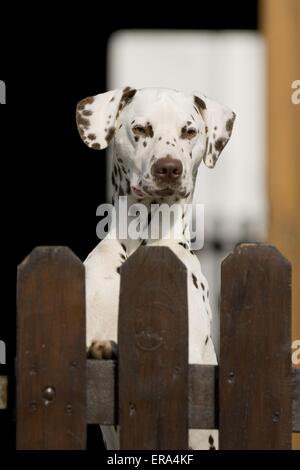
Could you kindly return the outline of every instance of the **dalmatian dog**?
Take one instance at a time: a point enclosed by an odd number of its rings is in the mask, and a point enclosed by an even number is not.
[[[155,240],[145,239],[118,238],[115,224],[110,228],[110,232],[94,249],[85,260],[86,276],[87,327],[87,346],[89,358],[110,359],[116,356],[118,317],[118,305],[120,281],[120,267],[140,245],[167,245],[186,266],[188,274],[189,344],[189,363],[217,364],[216,356],[210,332],[212,315],[210,310],[208,284],[201,270],[200,262],[191,249],[191,240],[184,207],[191,202],[198,169],[201,162],[210,168],[214,167],[219,156],[231,136],[235,115],[231,110],[199,93],[187,94],[170,89],[156,88],[137,89],[126,87],[83,99],[77,106],[77,126],[81,137],[85,144],[95,150],[105,149],[110,143],[114,144],[112,170],[113,202],[117,208],[121,196],[126,197],[128,207],[142,202],[150,212],[150,204],[177,204],[180,210],[174,223],[180,228],[181,238],[163,237]],[[218,430],[189,430],[189,448],[194,449],[218,449]],[[112,426],[101,426],[102,432],[107,449],[119,449],[118,430]]]

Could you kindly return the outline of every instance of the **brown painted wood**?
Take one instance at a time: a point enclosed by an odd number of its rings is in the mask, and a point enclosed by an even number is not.
[[[118,424],[117,409],[117,365],[116,361],[107,361],[87,360],[87,422],[90,424],[98,424],[113,425]],[[188,427],[195,429],[215,429],[217,425],[215,408],[216,394],[216,384],[215,380],[217,367],[208,365],[200,365],[189,365],[189,377],[188,381],[189,385],[188,396]]]
[[[300,432],[300,369],[298,368],[293,368],[292,371],[292,383],[293,387],[292,396],[293,400],[292,403],[293,425],[293,431],[296,432]]]
[[[217,392],[216,382],[217,374],[217,367],[209,365],[197,365],[189,365],[189,428],[194,429],[215,429],[217,426],[216,406],[217,400],[216,392]]]
[[[110,360],[99,360],[87,360],[87,424],[102,424],[104,425],[117,424],[117,390],[116,386],[117,382],[117,365],[116,361]]]
[[[291,265],[274,247],[261,244],[241,244],[222,263],[220,347],[220,379],[219,383],[220,405],[220,449],[290,449],[292,428],[291,409],[292,398],[291,393]]]
[[[118,424],[117,409],[117,365],[116,361],[107,361],[87,360],[87,424],[97,424],[114,425]],[[189,365],[189,377],[188,404],[189,410],[188,414],[189,418],[188,427],[191,429],[214,429],[218,427],[217,415],[218,407],[217,389],[218,383],[217,379],[218,371],[218,366],[202,365]],[[300,432],[300,369],[292,368],[292,426],[293,432]]]
[[[119,375],[119,407],[120,441],[121,449],[188,449],[188,314],[187,305],[187,275],[185,267],[177,257],[166,247],[141,247],[122,265],[121,274],[119,319],[118,337],[119,355],[118,371]]]
[[[85,280],[83,263],[66,247],[38,247],[19,265],[18,272],[17,306],[18,310],[17,355],[17,449],[84,449],[86,440],[86,378],[85,374],[86,360],[85,331]]]

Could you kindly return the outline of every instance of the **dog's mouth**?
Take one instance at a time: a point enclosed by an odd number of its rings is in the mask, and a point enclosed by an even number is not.
[[[134,196],[139,198],[140,199],[141,199],[147,196],[147,193],[144,191],[135,186],[131,186],[131,191]]]
[[[186,188],[180,188],[172,186],[167,186],[161,189],[157,189],[151,188],[148,186],[143,186],[143,189],[138,188],[140,187],[135,186],[131,186],[131,191],[133,195],[139,199],[143,199],[147,197],[164,197],[177,196],[182,198],[186,198],[189,196],[190,192],[188,192]]]

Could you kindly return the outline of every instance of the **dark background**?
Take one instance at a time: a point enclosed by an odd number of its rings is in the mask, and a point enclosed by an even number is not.
[[[2,238],[1,268],[2,274],[0,339],[6,342],[7,350],[7,366],[0,366],[0,375],[9,374],[9,410],[0,413],[0,449],[14,449],[14,378],[15,336],[15,297],[16,267],[36,245],[67,245],[83,260],[98,241],[95,230],[97,220],[95,215],[96,207],[105,200],[105,165],[104,152],[91,151],[80,141],[75,122],[75,108],[78,101],[87,96],[106,91],[106,48],[108,39],[113,32],[120,29],[248,29],[257,29],[257,0],[252,0],[238,1],[195,2],[188,4],[175,4],[166,11],[152,3],[127,4],[123,9],[117,5],[106,4],[99,12],[85,3],[77,7],[70,3],[65,12],[43,4],[43,9],[16,6],[16,12],[2,11],[0,38],[1,49],[0,62],[0,79],[6,81],[7,93],[7,104],[0,107],[1,203]],[[99,440],[98,429],[90,428],[88,442],[89,448],[94,447]]]

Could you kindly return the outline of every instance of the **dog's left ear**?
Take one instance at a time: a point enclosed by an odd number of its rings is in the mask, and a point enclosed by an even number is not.
[[[228,108],[216,102],[197,92],[194,95],[194,104],[196,109],[202,117],[205,123],[206,139],[206,146],[203,160],[207,167],[212,168],[215,166],[220,154],[226,145],[231,135],[235,118],[236,117],[235,113]]]

